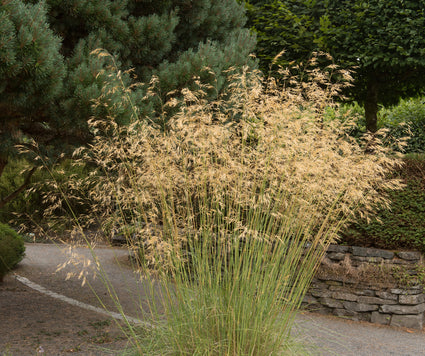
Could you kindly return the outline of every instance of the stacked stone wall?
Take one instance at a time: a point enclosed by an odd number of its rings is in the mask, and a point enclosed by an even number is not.
[[[309,310],[325,314],[329,314],[352,319],[387,325],[419,329],[424,328],[425,304],[425,291],[420,267],[423,263],[423,256],[417,251],[401,251],[397,252],[371,248],[331,245],[328,250],[320,268],[314,279],[310,288],[303,301],[303,306]]]

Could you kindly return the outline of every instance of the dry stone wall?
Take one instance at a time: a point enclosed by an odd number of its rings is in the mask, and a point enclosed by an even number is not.
[[[352,319],[387,325],[419,329],[424,328],[425,304],[425,291],[423,283],[423,257],[419,252],[411,251],[402,251],[396,252],[371,248],[331,245],[328,250],[320,268],[314,279],[310,288],[303,301],[303,305],[306,309],[324,314],[329,314]]]

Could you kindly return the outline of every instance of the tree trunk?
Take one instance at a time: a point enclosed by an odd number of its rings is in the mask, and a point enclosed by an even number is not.
[[[377,124],[378,102],[378,94],[379,88],[378,83],[375,78],[371,78],[368,83],[367,87],[367,91],[366,98],[364,106],[365,110],[366,124],[366,129],[373,133],[377,131]]]
[[[0,177],[1,177],[5,167],[6,167],[6,166],[8,162],[8,160],[0,157]]]

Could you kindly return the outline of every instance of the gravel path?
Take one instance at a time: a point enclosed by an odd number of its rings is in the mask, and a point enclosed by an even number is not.
[[[89,249],[82,247],[70,249],[65,246],[57,246],[50,244],[27,244],[26,257],[14,272],[48,291],[55,293],[53,297],[35,290],[18,281],[14,275],[7,276],[4,284],[0,286],[0,355],[12,355],[23,356],[37,355],[37,349],[41,346],[45,356],[58,355],[119,355],[128,345],[117,324],[111,321],[111,317],[72,304],[72,300],[102,308],[102,302],[110,311],[118,311],[116,306],[100,277],[94,278],[93,258]],[[293,333],[296,338],[311,346],[311,355],[381,356],[396,355],[425,356],[425,332],[379,326],[362,322],[356,322],[306,313],[298,317]],[[143,283],[137,279],[128,262],[128,254],[127,249],[103,247],[96,247],[96,254],[127,316],[143,319],[143,297],[146,293]],[[82,287],[82,280],[85,276],[87,283]],[[71,264],[63,265],[67,260],[71,260]],[[68,297],[62,301],[58,295]],[[94,294],[92,289],[97,292],[98,298]],[[57,270],[61,263],[63,268]]]

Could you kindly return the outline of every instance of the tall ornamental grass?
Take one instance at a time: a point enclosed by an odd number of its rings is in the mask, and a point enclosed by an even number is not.
[[[133,122],[129,127],[118,127],[113,117],[100,121],[94,118],[91,124],[96,139],[90,149],[77,151],[77,157],[100,167],[91,176],[93,208],[109,231],[121,231],[126,235],[145,282],[155,286],[144,310],[151,327],[138,334],[134,328],[129,334],[134,346],[133,354],[166,355],[275,355],[292,352],[289,335],[294,318],[315,271],[328,245],[337,239],[339,229],[356,211],[366,212],[385,200],[381,188],[396,188],[397,182],[386,179],[386,172],[399,162],[380,147],[378,136],[365,139],[367,150],[346,134],[347,130],[335,121],[323,121],[323,112],[339,91],[339,85],[330,84],[327,73],[310,70],[311,82],[308,86],[289,79],[286,83],[263,82],[258,74],[246,71],[229,73],[233,83],[227,92],[213,100],[215,88],[197,83],[197,87],[170,94],[170,101],[161,104],[162,116],[154,122],[139,117],[135,108]],[[157,81],[153,78],[147,95],[156,96]]]

